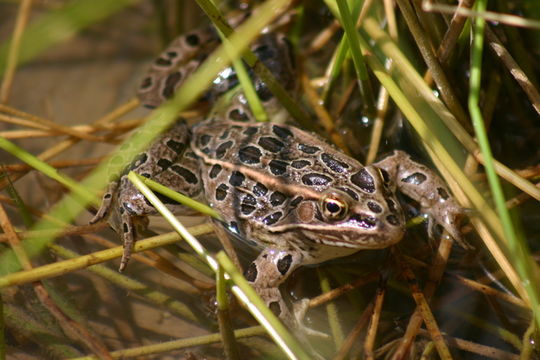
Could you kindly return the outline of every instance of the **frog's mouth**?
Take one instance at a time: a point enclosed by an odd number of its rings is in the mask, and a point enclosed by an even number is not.
[[[361,228],[357,226],[352,226],[350,222],[343,223],[330,229],[318,226],[314,227],[304,227],[302,230],[303,233],[310,241],[330,246],[344,247],[358,249],[379,249],[387,247],[400,241],[404,234],[404,229],[396,227],[389,227],[379,221],[377,226],[367,229]]]

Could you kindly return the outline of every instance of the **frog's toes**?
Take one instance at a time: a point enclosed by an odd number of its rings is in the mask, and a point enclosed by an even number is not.
[[[123,240],[123,252],[119,268],[119,271],[122,272],[125,268],[131,257],[131,255],[135,241],[135,228],[132,216],[131,216],[125,212],[121,216],[121,236]]]
[[[97,212],[94,216],[89,222],[90,224],[94,224],[98,222],[107,217],[111,208],[112,201],[117,188],[118,188],[118,182],[115,181],[110,184],[102,197],[102,201],[100,207]]]

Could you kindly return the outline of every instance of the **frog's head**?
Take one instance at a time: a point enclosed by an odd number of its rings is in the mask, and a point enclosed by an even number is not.
[[[300,227],[303,234],[311,240],[326,245],[358,249],[377,249],[384,248],[396,243],[402,239],[405,228],[405,219],[403,213],[386,177],[384,171],[372,166],[364,167],[348,176],[347,182],[334,187],[326,188],[315,200],[302,202],[296,210],[297,221],[296,225]]]

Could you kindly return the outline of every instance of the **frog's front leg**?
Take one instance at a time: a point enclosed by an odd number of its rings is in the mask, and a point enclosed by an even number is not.
[[[128,171],[133,171],[142,176],[150,178],[190,197],[197,200],[201,198],[202,189],[198,174],[198,160],[188,147],[191,133],[184,121],[179,121],[163,134],[144,152],[138,155],[135,159],[124,171],[119,180],[111,183],[104,195],[102,204],[96,215],[90,222],[94,223],[108,217],[112,227],[122,237],[124,249],[120,267],[120,272],[124,269],[130,257],[136,238],[136,229],[146,227],[148,215],[154,215],[158,212],[135,187],[127,177]],[[165,197],[158,196],[173,213],[189,215],[194,213],[194,211]]]
[[[412,160],[408,154],[402,151],[394,151],[393,154],[374,164],[377,167],[386,172],[385,176],[403,193],[419,203],[422,211],[430,215],[428,231],[431,237],[434,224],[433,220],[441,225],[457,241],[462,243],[459,228],[459,224],[463,214],[462,209],[451,195],[446,185],[440,177],[427,167]]]
[[[298,252],[290,252],[267,248],[249,265],[244,275],[274,314],[280,318],[289,328],[296,328],[299,324],[297,320],[292,316],[281,295],[279,287],[294,270],[302,264],[302,255]]]

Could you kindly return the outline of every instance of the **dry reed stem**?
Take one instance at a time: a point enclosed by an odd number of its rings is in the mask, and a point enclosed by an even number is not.
[[[30,15],[32,4],[32,0],[22,0],[20,4],[12,37],[10,44],[4,77],[0,89],[0,104],[4,104],[7,103],[9,98],[11,89],[17,66],[18,58],[22,37]]]
[[[367,360],[374,360],[375,358],[374,348],[377,332],[378,327],[381,315],[382,309],[385,294],[385,290],[386,284],[382,280],[375,296],[374,307],[373,311],[367,331],[366,337],[364,341],[364,358]]]

